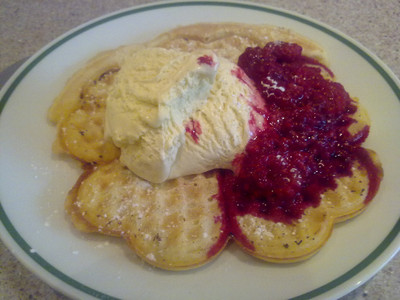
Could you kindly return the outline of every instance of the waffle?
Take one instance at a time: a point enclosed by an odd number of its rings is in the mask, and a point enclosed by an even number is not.
[[[119,70],[118,67],[112,59],[112,52],[106,52],[96,56],[87,65],[87,66],[75,74],[67,83],[64,89],[55,100],[48,113],[48,117],[50,121],[57,124],[57,137],[53,145],[53,152],[58,153],[66,153],[85,163],[105,163],[110,162],[119,157],[120,151],[112,142],[104,139],[104,126],[105,104],[108,91],[112,83],[114,75]]]
[[[124,238],[137,255],[153,266],[170,270],[179,270],[197,267],[210,261],[220,253],[230,238],[229,223],[235,242],[251,255],[266,261],[282,263],[304,260],[317,252],[328,240],[335,223],[351,218],[365,209],[368,201],[366,197],[372,198],[376,192],[383,174],[378,158],[373,151],[367,150],[364,155],[370,159],[378,175],[378,186],[369,192],[369,179],[367,170],[356,161],[353,167],[353,176],[337,179],[338,187],[323,194],[321,204],[317,207],[309,207],[302,218],[292,224],[275,223],[252,215],[238,215],[231,211],[228,215],[216,196],[219,190],[216,172],[179,178],[159,184],[152,184],[137,177],[119,162],[119,149],[104,137],[104,115],[107,92],[119,68],[117,55],[124,51],[134,51],[138,47],[162,47],[191,51],[197,49],[211,49],[218,55],[236,62],[239,55],[248,47],[263,46],[268,42],[277,40],[296,43],[302,46],[304,54],[326,64],[328,60],[325,51],[317,44],[287,29],[264,25],[227,24],[197,24],[178,28],[162,34],[144,45],[124,46],[116,50],[100,53],[70,79],[49,110],[48,118],[58,126],[57,137],[53,147],[54,152],[68,154],[88,166],[70,192],[65,204],[66,210],[76,228],[85,232],[92,232]],[[355,121],[348,130],[355,135],[370,123],[364,109],[358,104],[358,110],[354,115]]]
[[[252,255],[265,261],[281,263],[290,263],[304,260],[315,254],[329,239],[335,223],[341,222],[349,219],[359,214],[366,208],[367,198],[372,196],[375,191],[369,191],[369,181],[367,170],[356,161],[352,169],[352,177],[343,177],[336,179],[337,187],[335,190],[327,190],[321,197],[321,204],[317,207],[310,207],[305,210],[303,217],[292,224],[277,223],[248,214],[243,216],[236,215],[231,217],[231,221],[235,230],[235,241],[247,252]],[[380,169],[376,154],[372,151],[368,150],[368,154],[376,166]],[[382,170],[379,170],[379,176],[382,176]]]
[[[160,35],[152,41],[148,43],[149,46],[179,49],[185,51],[192,51],[196,49],[210,49],[219,55],[228,59],[236,63],[240,54],[244,52],[247,47],[254,47],[258,46],[262,47],[267,43],[273,41],[278,41],[294,43],[301,45],[303,49],[303,54],[319,61],[324,64],[328,63],[326,51],[319,45],[313,41],[293,31],[286,28],[267,25],[257,25],[233,23],[203,23],[186,26],[183,26],[164,33]]]
[[[123,237],[138,256],[152,265],[165,269],[178,270],[197,267],[209,261],[223,249],[228,239],[224,212],[215,196],[219,193],[216,177],[213,173],[182,177],[159,184],[152,184],[136,176],[116,159],[114,162],[90,169],[83,174],[69,194],[66,204],[66,209],[77,228],[85,232],[97,232],[108,235]]]

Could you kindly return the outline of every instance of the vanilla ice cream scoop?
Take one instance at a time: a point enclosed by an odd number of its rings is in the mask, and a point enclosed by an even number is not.
[[[201,173],[217,168],[232,168],[232,162],[236,155],[242,153],[254,129],[263,118],[258,118],[255,107],[261,105],[262,101],[249,80],[237,66],[207,50],[199,52],[184,52],[159,48],[144,48],[133,51],[121,51],[120,70],[117,74],[107,100],[105,123],[105,132],[121,150],[121,162],[137,175],[151,182],[157,183],[181,176]]]

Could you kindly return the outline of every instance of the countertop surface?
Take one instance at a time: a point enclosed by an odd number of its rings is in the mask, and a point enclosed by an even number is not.
[[[0,0],[0,22],[1,26],[0,45],[0,71],[5,70],[10,66],[33,54],[55,38],[67,31],[89,20],[117,10],[137,5],[149,3],[154,1],[100,0]],[[343,32],[361,43],[383,60],[396,75],[400,78],[400,32],[398,28],[400,19],[400,0],[339,0],[335,1],[319,0],[272,0],[270,1],[252,1],[293,11],[323,22]],[[69,299],[44,283],[17,261],[0,240],[0,299]],[[390,262],[371,279],[341,299],[400,299],[400,254],[396,255]]]

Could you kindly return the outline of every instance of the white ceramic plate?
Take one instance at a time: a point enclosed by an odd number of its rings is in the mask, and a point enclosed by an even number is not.
[[[400,164],[398,152],[400,148],[400,94],[399,81],[385,65],[365,48],[336,30],[308,18],[286,11],[250,4],[231,2],[201,2],[166,3],[136,7],[97,19],[63,35],[26,62],[7,83],[1,93],[0,144],[0,233],[3,240],[17,257],[47,283],[66,294],[77,298],[172,299],[261,299],[265,298],[282,299],[293,298],[300,299],[338,297],[357,287],[378,271],[399,250],[400,210],[399,192]],[[253,23],[268,23],[292,28],[324,45],[331,56],[331,68],[350,93],[358,97],[371,114],[372,126],[368,146],[376,150],[382,159],[385,177],[378,195],[362,215],[336,227],[329,241],[317,255],[305,262],[288,265],[278,265],[261,262],[245,254],[234,244],[229,245],[217,260],[199,269],[182,272],[169,272],[157,270],[144,264],[118,239],[78,233],[70,224],[63,211],[64,198],[81,171],[69,162],[51,154],[51,146],[56,130],[46,120],[46,111],[70,75],[88,59],[101,50],[114,48],[123,44],[145,41],[164,31],[185,23],[231,21]]]

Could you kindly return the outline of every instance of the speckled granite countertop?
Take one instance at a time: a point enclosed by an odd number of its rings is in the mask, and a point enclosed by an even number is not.
[[[153,1],[111,0],[1,0],[0,5],[0,22],[1,26],[0,45],[0,70],[4,70],[13,64],[31,55],[58,36],[80,24],[107,13],[135,5],[148,3]],[[294,11],[321,21],[338,29],[360,42],[383,60],[399,78],[400,76],[400,32],[398,28],[400,19],[400,0],[340,0],[336,1],[318,0],[272,0],[270,1],[254,1]],[[0,299],[68,299],[44,283],[17,261],[6,247],[0,241]],[[379,272],[372,279],[341,299],[400,299],[400,253]]]

